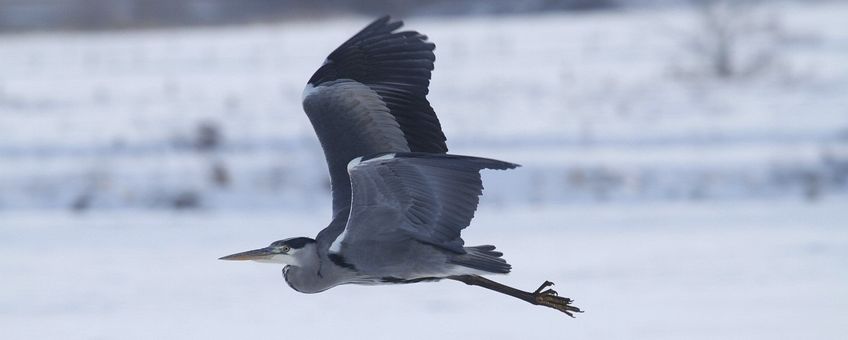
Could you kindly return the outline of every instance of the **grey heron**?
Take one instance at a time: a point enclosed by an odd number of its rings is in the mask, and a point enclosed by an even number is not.
[[[571,316],[581,309],[571,305],[572,299],[558,296],[547,280],[533,292],[516,289],[487,279],[481,275],[510,273],[511,267],[491,245],[466,247],[460,233],[472,221],[483,188],[479,171],[485,169],[507,170],[519,165],[491,159],[447,154],[446,140],[437,117],[426,97],[435,58],[433,51],[436,46],[416,31],[397,31],[404,24],[385,16],[373,22],[335,49],[309,80],[303,94],[303,106],[324,151],[330,174],[333,212],[331,223],[314,238],[298,237],[275,241],[266,247],[226,256],[221,260],[246,260],[283,264],[283,277],[290,287],[302,293],[317,293],[342,284],[401,284],[448,279],[486,288],[538,305],[554,308]]]

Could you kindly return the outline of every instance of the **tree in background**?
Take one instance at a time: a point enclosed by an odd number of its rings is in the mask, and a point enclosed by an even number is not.
[[[685,43],[690,55],[690,69],[696,73],[703,73],[723,79],[727,79],[755,75],[771,68],[779,58],[780,50],[784,34],[779,17],[766,3],[754,0],[696,0],[695,6],[697,28],[687,38]]]

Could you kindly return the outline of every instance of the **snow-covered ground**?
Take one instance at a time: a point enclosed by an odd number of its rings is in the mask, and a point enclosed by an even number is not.
[[[218,257],[291,236],[314,236],[328,221],[329,202],[323,156],[299,102],[304,83],[330,50],[367,22],[368,18],[204,29],[0,35],[0,339],[48,338],[73,339],[411,338],[523,339],[527,338],[672,339],[842,339],[848,332],[848,100],[848,32],[844,28],[848,4],[824,1],[800,6],[799,2],[771,2],[782,26],[776,62],[762,74],[725,81],[707,76],[693,62],[686,40],[696,28],[693,14],[681,9],[481,18],[425,18],[409,20],[406,27],[426,33],[438,45],[431,97],[454,153],[493,157],[524,164],[519,170],[485,173],[486,190],[476,219],[464,235],[469,244],[496,243],[515,268],[502,282],[530,290],[547,278],[588,312],[575,319],[480,289],[450,282],[389,287],[342,286],[314,296],[295,293],[283,283],[279,266],[216,261]]]
[[[461,19],[433,18],[408,20],[407,27],[426,33],[438,46],[430,97],[443,124],[452,152],[502,158],[527,166],[489,188],[496,202],[573,202],[606,200],[723,199],[803,196],[813,200],[830,193],[848,191],[848,49],[843,23],[848,4],[824,1],[812,5],[774,2],[777,38],[772,66],[759,75],[727,81],[704,76],[689,45],[699,26],[697,14],[681,9]],[[0,209],[167,207],[178,204],[214,208],[302,208],[325,202],[326,177],[319,147],[300,105],[301,88],[329,51],[371,19],[353,19],[223,28],[130,32],[41,34],[0,36]],[[203,153],[192,147],[202,126],[210,127],[221,140],[216,149]]]
[[[454,282],[375,287],[344,285],[316,295],[296,293],[283,282],[279,265],[217,261],[216,257],[261,246],[280,238],[297,235],[314,235],[326,221],[326,214],[270,213],[103,213],[88,215],[9,213],[0,216],[0,327],[3,339],[245,339],[268,338],[333,339],[541,339],[842,339],[848,332],[848,238],[846,200],[827,200],[813,204],[786,201],[715,204],[695,203],[623,204],[533,207],[517,209],[483,209],[464,235],[470,244],[493,243],[503,250],[515,269],[500,281],[530,290],[546,279],[556,282],[558,291],[587,311],[573,320],[555,311]]]

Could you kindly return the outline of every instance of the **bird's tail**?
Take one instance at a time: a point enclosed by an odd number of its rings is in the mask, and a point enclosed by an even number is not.
[[[466,254],[456,256],[451,259],[451,263],[474,269],[489,273],[505,274],[510,272],[511,266],[502,258],[503,253],[496,251],[494,245],[480,245],[482,246],[464,247]]]

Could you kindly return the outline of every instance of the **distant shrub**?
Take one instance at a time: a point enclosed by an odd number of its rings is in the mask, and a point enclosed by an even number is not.
[[[226,164],[220,161],[213,161],[210,165],[210,171],[209,178],[213,185],[220,188],[224,188],[229,186],[231,181],[231,176]]]
[[[784,35],[784,30],[778,15],[763,2],[751,0],[696,0],[693,7],[696,19],[696,26],[683,41],[689,57],[685,58],[687,65],[681,65],[679,72],[694,75],[706,75],[722,79],[729,79],[757,75],[773,68],[779,59]]]
[[[206,152],[215,150],[221,147],[224,139],[222,129],[218,123],[210,120],[202,121],[197,125],[193,138],[193,143],[194,148],[200,151]]]
[[[196,209],[201,207],[202,200],[200,194],[194,191],[188,190],[177,193],[172,197],[170,203],[171,207],[179,210]]]

